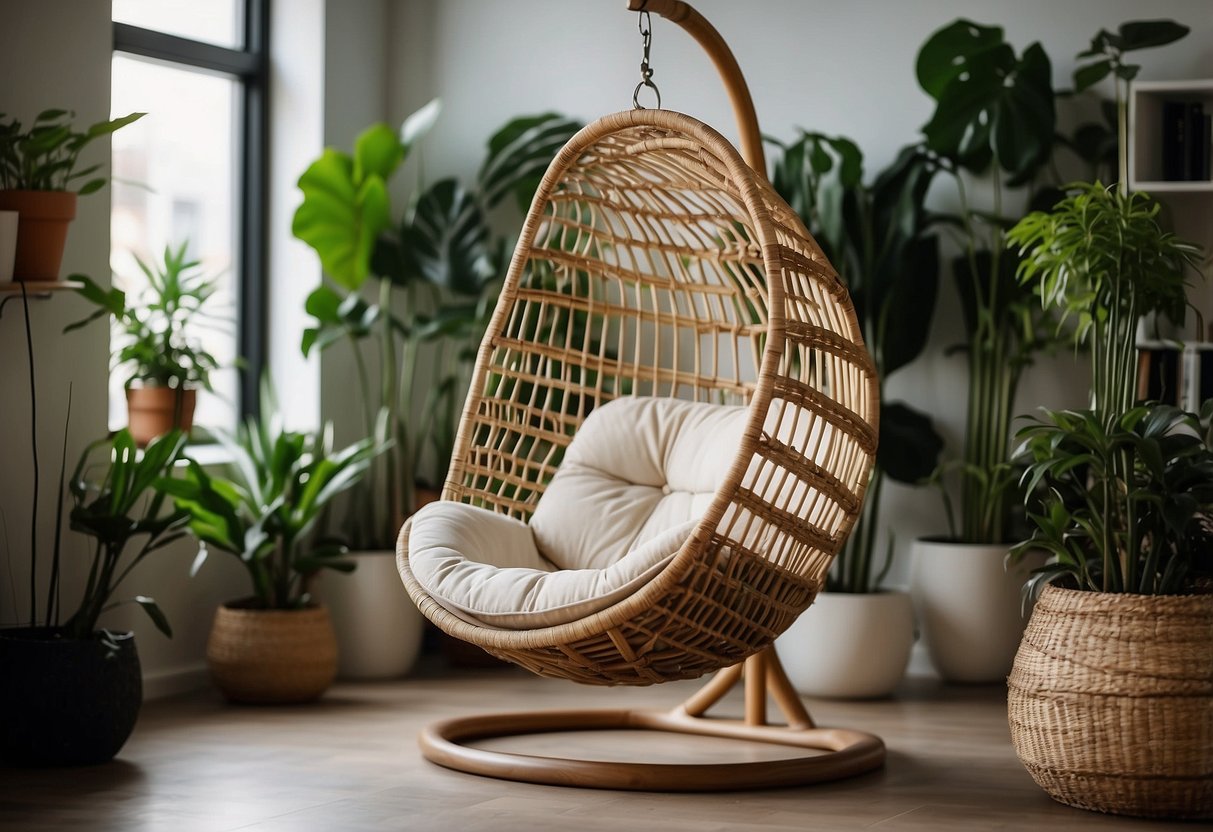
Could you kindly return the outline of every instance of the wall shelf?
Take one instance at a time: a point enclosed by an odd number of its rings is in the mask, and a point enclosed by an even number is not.
[[[1164,101],[1203,102],[1206,112],[1213,112],[1213,78],[1169,81],[1140,81],[1131,83],[1129,98],[1129,133],[1130,137],[1129,172],[1129,187],[1134,190],[1143,190],[1150,194],[1175,193],[1213,192],[1213,181],[1170,181],[1162,179],[1163,164],[1162,131]]]
[[[84,286],[80,281],[32,281],[26,282],[16,281],[0,284],[0,316],[3,315],[4,307],[10,300],[22,298],[22,289],[24,285],[28,297],[32,299],[47,299],[60,292],[76,290]]]

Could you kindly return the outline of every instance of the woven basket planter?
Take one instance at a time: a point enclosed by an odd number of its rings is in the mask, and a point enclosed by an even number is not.
[[[217,609],[207,647],[207,658],[213,680],[225,697],[234,702],[261,704],[287,704],[313,701],[323,694],[333,682],[337,667],[337,645],[329,614],[325,607],[319,606],[296,610],[269,610],[246,608],[239,605],[224,605]]]
[[[1039,598],[1008,679],[1010,729],[1016,753],[1037,783],[1054,799],[1079,808],[1142,817],[1201,818],[1213,816],[1213,595],[1155,596],[1082,592],[1048,586]]]

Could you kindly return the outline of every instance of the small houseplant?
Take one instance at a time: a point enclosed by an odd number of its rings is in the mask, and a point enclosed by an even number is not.
[[[0,707],[8,716],[0,722],[0,757],[19,764],[81,765],[108,761],[120,750],[134,727],[142,699],[142,677],[133,633],[108,631],[98,623],[104,613],[123,603],[137,603],[162,633],[171,637],[170,624],[153,599],[138,594],[128,601],[114,601],[114,596],[141,561],[184,535],[185,514],[172,509],[156,484],[169,476],[182,451],[185,439],[176,432],[151,443],[140,455],[126,431],[88,446],[67,483],[73,501],[69,528],[92,540],[88,578],[74,611],[62,606],[62,512],[58,514],[44,606],[39,614],[36,578],[37,550],[31,574],[28,626],[0,630]]]
[[[1186,34],[1186,28],[1165,20],[1129,24],[1096,35],[1075,78],[1078,85],[1112,76],[1120,115],[1120,177],[1116,188],[1077,182],[1051,210],[1028,215],[1007,236],[1023,255],[1020,279],[1073,324],[1074,339],[1090,343],[1094,359],[1089,410],[1050,412],[1020,432],[1028,465],[1024,480],[1029,499],[1039,497],[1031,538],[1015,549],[1044,548],[1055,560],[1036,572],[1029,589],[1043,589],[1008,680],[1012,738],[1020,758],[1039,785],[1058,801],[1083,808],[1123,814],[1189,818],[1213,817],[1213,649],[1213,447],[1210,443],[1213,402],[1206,402],[1199,416],[1158,404],[1136,404],[1138,318],[1157,311],[1180,324],[1186,306],[1186,278],[1200,260],[1200,249],[1163,230],[1156,201],[1127,189],[1124,88],[1139,68],[1123,63],[1124,52],[1169,43]]]
[[[313,581],[321,570],[353,571],[343,545],[316,539],[315,530],[322,513],[334,497],[356,484],[383,447],[368,438],[334,451],[331,425],[318,434],[285,431],[267,395],[261,420],[249,417],[234,436],[217,430],[216,435],[233,459],[223,475],[212,475],[192,459],[183,477],[163,480],[159,485],[188,517],[188,527],[200,544],[192,570],[196,574],[212,549],[235,555],[248,571],[253,595],[218,608],[206,650],[213,680],[228,699],[239,702],[304,702],[316,699],[329,687],[336,673],[337,647],[327,610],[312,597]]]
[[[525,210],[550,159],[581,124],[553,113],[515,118],[493,134],[473,187],[449,177],[418,188],[402,211],[392,209],[387,186],[438,118],[439,103],[435,100],[407,118],[398,132],[383,124],[370,126],[356,140],[352,154],[329,148],[298,180],[304,198],[293,220],[293,233],[316,251],[326,277],[307,299],[307,310],[316,322],[302,336],[303,353],[343,346],[352,357],[360,392],[363,434],[392,442],[338,516],[341,535],[349,539],[361,566],[351,578],[326,581],[322,592],[332,607],[342,654],[342,675],[359,678],[391,678],[404,674],[417,652],[423,620],[404,594],[395,575],[394,546],[399,527],[418,505],[417,485],[428,484],[426,499],[436,499],[450,461],[456,424],[470,378],[472,363],[507,264],[508,242],[489,225],[489,215],[512,203]],[[419,366],[432,373],[424,396],[417,383]],[[375,433],[379,413],[386,413],[382,434]],[[372,630],[382,634],[372,641],[360,635]]]
[[[884,380],[922,354],[928,337],[938,282],[938,238],[930,232],[925,198],[936,171],[935,161],[919,146],[906,147],[871,184],[863,183],[863,157],[858,147],[846,138],[803,132],[795,143],[781,145],[771,180],[775,188],[802,218],[848,288],[881,384],[880,443],[862,514],[828,576],[826,590],[815,601],[825,612],[807,611],[777,643],[781,659],[797,689],[810,695],[861,697],[888,695],[903,676],[913,641],[912,609],[907,593],[881,590],[880,584],[891,565],[893,539],[890,533],[882,564],[876,558],[876,538],[880,528],[880,492],[885,478],[908,484],[920,483],[934,471],[943,444],[927,415],[884,395]],[[831,638],[818,637],[813,629],[829,626]],[[818,650],[822,643],[837,644],[837,651]],[[869,660],[857,665],[852,656],[866,655]]]
[[[72,275],[82,285],[79,294],[98,308],[90,315],[65,329],[74,330],[102,317],[111,316],[119,332],[115,333],[114,369],[124,369],[129,429],[139,446],[175,429],[188,433],[192,427],[198,387],[211,391],[210,373],[219,367],[217,361],[186,328],[217,320],[206,307],[216,292],[216,282],[196,271],[200,262],[187,258],[188,241],[174,249],[166,245],[161,263],[153,267],[136,257],[137,262],[146,279],[146,287],[134,294],[117,287],[106,290],[86,276]]]
[[[77,196],[90,194],[105,186],[106,178],[98,175],[101,164],[78,167],[80,153],[91,143],[141,118],[144,113],[133,113],[118,119],[98,122],[79,132],[73,126],[74,113],[58,109],[41,112],[27,130],[18,119],[0,114],[0,210],[18,211],[19,222],[14,274],[17,279],[33,281],[57,280],[68,227],[76,212]]]

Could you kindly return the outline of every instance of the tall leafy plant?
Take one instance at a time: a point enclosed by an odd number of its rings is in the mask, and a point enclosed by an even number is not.
[[[1002,29],[961,19],[933,33],[918,53],[916,71],[921,88],[935,100],[935,112],[923,128],[926,145],[955,184],[960,212],[943,218],[957,233],[963,254],[951,263],[963,314],[965,338],[962,348],[968,364],[968,396],[963,454],[957,466],[961,494],[959,528],[948,505],[953,535],[969,543],[1002,543],[1008,534],[1007,519],[1014,480],[1009,447],[1014,400],[1023,370],[1050,338],[1041,308],[1015,276],[1018,261],[1006,248],[1005,231],[1015,220],[1007,206],[1015,191],[1034,184],[1052,155],[1056,119],[1049,57],[1038,42],[1019,53],[1005,40]],[[969,195],[976,180],[989,181],[989,205],[977,206]]]
[[[1140,316],[1158,312],[1181,324],[1186,308],[1187,275],[1201,260],[1200,248],[1166,231],[1159,222],[1160,205],[1146,194],[1127,191],[1125,134],[1127,120],[1122,87],[1139,69],[1123,62],[1123,52],[1171,43],[1188,30],[1168,20],[1124,23],[1115,35],[1102,30],[1079,59],[1095,59],[1075,71],[1076,88],[1113,76],[1116,92],[1120,142],[1120,178],[1115,189],[1094,183],[1074,183],[1051,211],[1030,213],[1006,235],[1023,256],[1019,278],[1064,320],[1072,320],[1074,341],[1091,345],[1093,359],[1090,410],[1050,413],[1021,432],[1029,465],[1025,480],[1029,492],[1046,487],[1042,510],[1031,517],[1036,527],[1031,539],[1020,547],[1041,546],[1057,559],[1037,575],[1037,582],[1068,574],[1084,590],[1170,594],[1182,590],[1202,561],[1209,568],[1208,548],[1213,539],[1213,451],[1209,446],[1209,419],[1213,417],[1213,404],[1200,417],[1163,406],[1135,406],[1137,371],[1136,330]]]
[[[398,133],[385,125],[372,125],[357,138],[352,155],[329,148],[298,180],[304,198],[294,218],[293,233],[318,253],[327,278],[307,299],[307,310],[316,323],[303,334],[303,353],[344,342],[351,346],[363,401],[364,430],[373,436],[379,412],[385,413],[383,438],[392,442],[372,483],[383,483],[388,500],[360,498],[351,530],[359,545],[377,548],[390,546],[403,519],[413,509],[413,488],[423,447],[432,446],[444,472],[454,440],[454,422],[474,352],[507,262],[505,237],[494,232],[488,216],[506,202],[526,208],[549,161],[581,124],[554,113],[513,119],[490,138],[485,159],[471,188],[450,177],[419,188],[397,218],[387,190],[390,180],[436,120],[440,108],[436,100],[407,118]],[[413,419],[417,372],[423,348],[438,345],[427,364],[436,376],[427,394],[420,420]],[[372,355],[378,362],[379,378],[371,380]]]
[[[939,264],[938,238],[928,230],[930,217],[923,203],[938,168],[934,159],[919,146],[906,147],[870,184],[863,183],[863,155],[852,140],[802,131],[798,139],[788,145],[769,138],[781,151],[773,168],[772,185],[804,221],[848,288],[867,344],[876,366],[881,392],[879,447],[862,513],[827,582],[830,591],[874,592],[891,564],[892,534],[882,564],[876,564],[875,544],[880,525],[880,495],[884,479],[915,485],[934,472],[943,443],[927,415],[903,402],[887,400],[884,393],[887,378],[916,359],[926,346],[937,292]]]

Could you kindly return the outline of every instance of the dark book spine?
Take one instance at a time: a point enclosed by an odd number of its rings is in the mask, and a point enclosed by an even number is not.
[[[1184,180],[1191,181],[1204,178],[1201,172],[1203,168],[1199,158],[1203,145],[1202,135],[1203,131],[1204,115],[1203,103],[1197,102],[1192,102],[1187,105],[1187,112],[1185,121],[1186,135],[1186,146]]]
[[[1197,148],[1196,167],[1193,174],[1196,180],[1207,182],[1213,180],[1213,161],[1211,161],[1211,146],[1213,146],[1213,115],[1206,114],[1200,119],[1199,126]]]
[[[1185,103],[1176,101],[1164,101],[1162,105],[1162,163],[1163,181],[1179,181],[1184,179],[1184,168],[1187,155],[1185,145],[1187,108]]]

